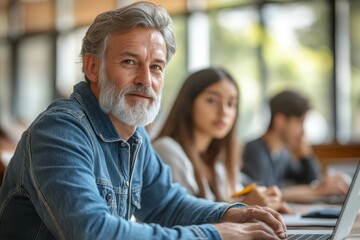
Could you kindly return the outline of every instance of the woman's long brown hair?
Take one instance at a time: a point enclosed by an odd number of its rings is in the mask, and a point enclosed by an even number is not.
[[[205,153],[200,155],[194,150],[194,126],[192,112],[194,102],[197,96],[203,92],[207,87],[221,80],[228,80],[236,87],[239,99],[239,89],[237,83],[230,74],[223,69],[219,68],[208,68],[196,72],[188,76],[184,83],[164,124],[162,129],[159,134],[154,140],[158,139],[165,136],[169,136],[178,142],[183,148],[193,165],[196,179],[199,189],[198,196],[205,198],[205,193],[203,179],[207,179],[217,201],[227,201],[229,196],[222,196],[221,192],[218,187],[224,188],[225,187],[232,191],[235,191],[236,177],[239,168],[239,163],[240,159],[239,152],[239,145],[237,139],[236,123],[238,118],[238,111],[237,111],[234,124],[228,134],[222,139],[213,139]],[[229,186],[219,186],[216,176],[215,168],[216,162],[220,160],[220,154],[223,154],[225,162],[226,176]]]

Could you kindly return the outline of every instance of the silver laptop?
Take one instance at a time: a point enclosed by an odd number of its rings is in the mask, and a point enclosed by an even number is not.
[[[346,238],[350,233],[358,213],[360,208],[360,162],[359,162],[353,177],[350,187],[343,204],[340,213],[339,217],[336,222],[335,228],[333,230],[329,229],[323,230],[308,229],[304,229],[288,230],[289,237],[286,239],[290,240],[301,239],[311,240],[320,239],[341,240]]]

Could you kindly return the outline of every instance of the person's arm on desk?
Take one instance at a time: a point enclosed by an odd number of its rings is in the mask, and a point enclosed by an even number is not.
[[[283,196],[285,200],[291,202],[295,202],[303,200],[307,200],[312,197],[323,197],[336,195],[345,196],[348,190],[349,185],[344,176],[340,174],[334,174],[332,175],[327,175],[322,179],[311,184],[296,185],[283,188],[282,190]]]
[[[255,205],[266,206],[272,208],[280,213],[289,214],[293,213],[292,209],[288,205],[283,199],[282,194],[279,188],[275,186],[267,188],[263,186],[259,186],[255,184],[250,184],[241,191],[234,193],[232,197],[231,202],[242,202],[248,205]]]

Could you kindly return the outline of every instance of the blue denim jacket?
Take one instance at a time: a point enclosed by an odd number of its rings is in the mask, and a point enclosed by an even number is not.
[[[90,90],[86,82],[81,82],[75,86],[70,99],[54,101],[48,109],[39,116],[22,136],[15,153],[8,166],[0,193],[0,239],[123,239],[220,239],[219,235],[212,224],[220,221],[224,213],[231,205],[223,203],[214,203],[187,195],[182,187],[171,183],[171,174],[168,167],[162,163],[152,147],[149,139],[144,129],[139,127],[127,142],[120,138],[107,115],[100,109],[97,100]],[[133,214],[139,222],[129,221]]]

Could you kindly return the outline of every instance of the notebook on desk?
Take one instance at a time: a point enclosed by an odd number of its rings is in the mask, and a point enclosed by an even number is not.
[[[350,187],[343,204],[340,213],[339,217],[336,222],[335,226],[333,230],[328,229],[324,230],[309,229],[305,229],[288,230],[289,237],[287,238],[288,240],[303,239],[307,239],[311,240],[320,239],[341,240],[346,238],[350,233],[358,213],[360,208],[360,162],[359,162],[353,177]],[[303,236],[306,235],[306,237]]]

